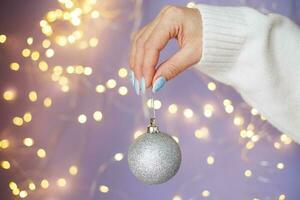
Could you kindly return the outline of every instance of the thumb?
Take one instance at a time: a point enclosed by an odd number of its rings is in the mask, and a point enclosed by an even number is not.
[[[200,59],[198,58],[197,57],[197,49],[188,47],[185,47],[181,49],[160,65],[156,71],[153,79],[152,84],[154,86],[156,80],[160,77],[164,77],[167,81],[170,80],[189,67],[194,64]]]

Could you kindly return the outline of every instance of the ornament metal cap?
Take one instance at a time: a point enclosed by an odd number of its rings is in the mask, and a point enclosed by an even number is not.
[[[157,127],[156,124],[156,119],[154,118],[150,118],[150,123],[147,128],[147,133],[158,133],[159,131],[158,125]]]

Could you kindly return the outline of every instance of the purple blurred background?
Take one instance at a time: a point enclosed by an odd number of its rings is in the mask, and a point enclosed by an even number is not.
[[[134,140],[134,135],[144,132],[149,121],[147,102],[150,95],[150,91],[144,96],[136,96],[126,76],[127,62],[131,35],[140,27],[151,21],[164,5],[173,4],[185,6],[189,1],[156,0],[152,1],[130,0],[66,1],[10,0],[1,0],[0,33],[6,36],[6,41],[0,44],[0,88],[1,92],[0,155],[0,198],[5,199],[74,200],[93,199],[122,200],[154,199],[171,200],[192,200],[203,199],[222,200],[226,199],[239,200],[268,200],[281,199],[298,200],[300,195],[299,187],[300,183],[300,147],[280,133],[243,102],[239,95],[230,87],[217,83],[192,69],[183,73],[172,81],[157,95],[157,119],[161,130],[177,137],[182,150],[183,160],[178,174],[168,182],[160,185],[148,186],[135,179],[128,169],[126,154],[128,147]],[[231,6],[250,6],[265,13],[274,12],[287,16],[296,23],[300,23],[300,2],[295,0],[270,0],[266,1],[252,0],[208,0],[194,2]],[[45,17],[50,10],[60,9],[70,11],[76,7],[84,8],[88,1],[92,10],[87,9],[79,25],[72,25]],[[68,38],[67,44],[59,43],[57,35],[68,34],[75,30],[80,30],[84,35],[74,42],[72,38]],[[172,40],[160,57],[162,61],[178,49],[176,42]],[[40,21],[45,18],[51,24],[53,33],[49,36],[41,31]],[[28,58],[21,55],[24,48],[39,52],[40,56],[36,59],[32,53]],[[67,9],[63,7],[63,2],[73,1],[74,5]],[[45,38],[52,42],[50,47],[42,45]],[[49,48],[56,52],[53,56],[45,54]],[[30,91],[37,91],[37,100],[32,95],[28,98]],[[42,61],[47,63],[47,70],[38,64]],[[13,62],[20,64],[18,69],[10,67]],[[224,107],[224,98],[232,101]],[[32,119],[25,116],[25,112],[30,112]],[[28,37],[33,37],[33,43],[27,41]],[[43,149],[47,156],[43,156],[39,149]],[[100,90],[106,88],[105,93]]]

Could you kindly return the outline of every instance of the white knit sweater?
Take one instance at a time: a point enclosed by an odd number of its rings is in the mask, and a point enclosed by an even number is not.
[[[275,14],[264,15],[253,9],[244,7],[220,7],[200,4],[195,7],[200,10],[203,26],[203,52],[201,61],[194,66],[202,72],[215,79],[231,86],[237,90],[248,104],[255,108],[263,115],[276,127],[281,131],[300,143],[300,29],[292,21],[285,17]]]

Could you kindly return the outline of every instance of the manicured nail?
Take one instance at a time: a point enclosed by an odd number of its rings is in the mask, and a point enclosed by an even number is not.
[[[136,94],[139,95],[140,93],[140,89],[139,82],[136,78],[134,81],[134,86]]]
[[[144,95],[145,93],[145,81],[144,77],[142,77],[140,85],[141,87],[141,91]]]
[[[166,83],[166,79],[162,76],[159,77],[159,79],[158,77],[154,83],[152,90],[153,93],[154,91],[154,93],[159,91],[165,84]]]
[[[134,85],[134,80],[135,78],[134,73],[131,69],[130,71],[129,77],[131,84],[132,82],[133,87]]]

